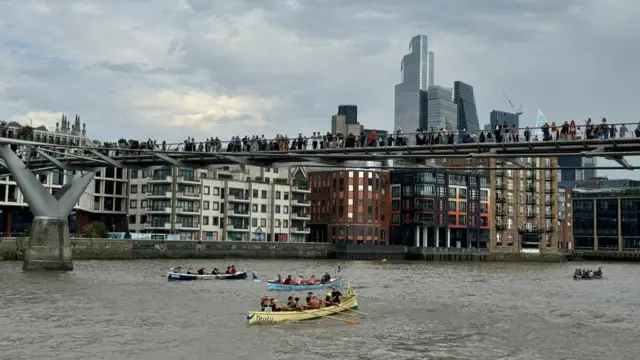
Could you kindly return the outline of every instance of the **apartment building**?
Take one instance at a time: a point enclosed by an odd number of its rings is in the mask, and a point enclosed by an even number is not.
[[[102,221],[110,231],[126,231],[127,221],[127,195],[128,171],[124,169],[117,169],[110,167],[101,169],[96,175],[83,194],[69,217],[70,231],[73,233],[80,232],[85,225],[92,221]],[[93,141],[86,137],[86,127],[84,123],[81,130],[80,118],[76,116],[74,125],[68,120],[65,114],[54,130],[48,130],[45,126],[33,127],[13,122],[5,123],[0,121],[0,136],[10,138],[29,140],[52,144],[77,144],[83,146],[97,146]],[[0,194],[1,228],[3,233],[16,234],[27,232],[32,221],[33,216],[18,187],[11,176],[0,178]],[[75,171],[59,169],[46,174],[37,174],[39,181],[54,194],[63,186],[73,178]],[[13,147],[17,154],[23,154],[23,149]]]
[[[557,252],[560,246],[558,242],[559,235],[558,216],[559,211],[557,194],[558,184],[557,158],[487,159],[472,159],[441,159],[433,161],[436,166],[459,167],[467,168],[466,172],[471,172],[488,175],[490,179],[490,187],[495,207],[491,221],[490,243],[489,247],[492,251],[537,253],[544,252]]]
[[[308,227],[310,201],[305,169],[300,168],[283,169],[235,166],[212,170],[194,170],[167,166],[147,170],[130,172],[129,231],[136,232],[178,235],[180,240],[306,242],[310,231]]]
[[[309,180],[311,191],[311,216],[312,240],[319,242],[387,244],[389,240],[388,235],[390,212],[388,187],[390,174],[386,171],[353,168],[349,169],[315,171],[309,172]]]
[[[391,172],[391,215],[390,234],[391,244],[396,245],[439,248],[488,248],[490,241],[491,198],[490,179],[485,175],[470,174],[434,168],[416,170],[400,170]]]

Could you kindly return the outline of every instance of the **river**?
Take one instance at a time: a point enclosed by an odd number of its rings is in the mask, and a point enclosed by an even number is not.
[[[342,262],[342,273],[359,293],[360,310],[370,316],[352,325],[328,319],[318,321],[272,326],[247,326],[246,311],[256,308],[267,285],[251,281],[221,281],[169,282],[160,275],[173,265],[197,267],[226,266],[230,261],[185,260],[180,264],[163,260],[133,261],[75,261],[75,271],[68,273],[21,272],[21,262],[0,262],[0,359],[22,360],[52,359],[221,360],[252,359],[309,360],[338,358],[387,360],[416,359],[538,359],[542,360],[569,359],[637,359],[640,352],[638,333],[640,326],[639,266],[632,264],[604,264],[605,279],[597,281],[572,281],[571,274],[577,266],[593,268],[603,264],[455,263],[410,263]],[[236,267],[254,270],[263,277],[299,272],[308,275],[334,270],[338,262],[318,261],[232,260]]]

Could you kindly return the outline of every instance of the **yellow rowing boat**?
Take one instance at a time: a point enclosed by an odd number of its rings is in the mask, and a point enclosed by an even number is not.
[[[293,322],[316,319],[329,316],[343,312],[349,309],[358,310],[357,294],[354,292],[350,292],[343,296],[341,304],[317,309],[298,311],[280,311],[276,312],[254,311],[250,311],[247,317],[250,326],[251,325],[274,324],[288,322]]]

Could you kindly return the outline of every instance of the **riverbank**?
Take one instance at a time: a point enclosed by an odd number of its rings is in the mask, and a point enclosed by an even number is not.
[[[192,241],[166,241],[103,239],[71,239],[74,260],[121,260],[144,259],[207,259],[230,258],[267,259],[331,259],[377,261],[385,259],[391,261],[454,261],[505,262],[560,262],[569,260],[569,255],[557,253],[532,254],[495,252],[482,249],[436,248],[420,248],[400,246],[342,244],[312,243],[291,243]],[[0,260],[23,260],[27,238],[0,238]]]

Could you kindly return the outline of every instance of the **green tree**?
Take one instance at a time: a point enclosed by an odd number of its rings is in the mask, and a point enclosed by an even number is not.
[[[108,238],[108,232],[107,228],[105,224],[99,221],[93,221],[86,225],[82,229],[82,236],[89,238]]]

